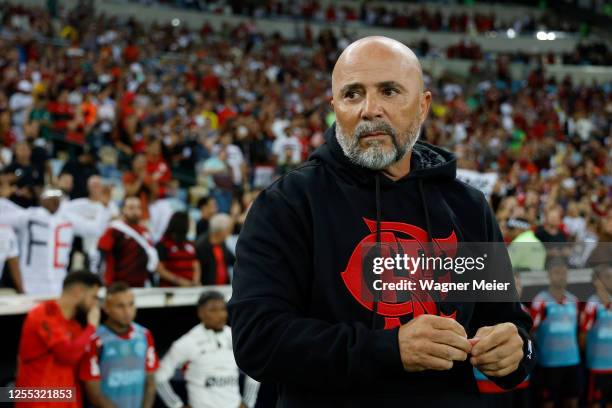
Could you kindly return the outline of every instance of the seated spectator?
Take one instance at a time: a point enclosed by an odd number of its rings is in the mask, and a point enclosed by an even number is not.
[[[231,282],[230,269],[234,265],[235,259],[234,255],[229,251],[225,242],[232,230],[233,226],[233,221],[229,215],[221,213],[216,215],[211,218],[208,232],[200,237],[196,242],[196,250],[198,259],[200,263],[202,282],[203,285],[225,285]]]
[[[207,196],[208,197],[203,197],[197,202],[197,207],[200,211],[200,218],[196,225],[196,237],[200,237],[203,233],[204,234],[208,232],[209,224],[211,217],[218,213],[218,209],[216,201],[213,197]]]
[[[200,285],[201,279],[200,265],[196,257],[196,252],[193,243],[187,240],[187,235],[189,227],[189,215],[185,212],[175,212],[170,219],[168,226],[161,240],[156,246],[160,261],[164,266],[163,270],[160,274],[160,286],[164,287],[175,286],[195,286]]]

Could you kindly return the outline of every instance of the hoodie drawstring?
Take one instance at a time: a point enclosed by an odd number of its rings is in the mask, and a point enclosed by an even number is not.
[[[381,248],[381,206],[380,183],[380,175],[376,172],[375,179],[375,192],[376,214],[376,248],[377,256],[381,256],[382,253]],[[379,293],[375,291],[373,302],[373,310],[371,326],[374,330],[376,327],[376,319],[378,308]]]

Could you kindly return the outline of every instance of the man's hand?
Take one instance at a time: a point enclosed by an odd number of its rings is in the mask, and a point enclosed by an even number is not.
[[[494,326],[486,326],[479,329],[473,339],[469,340],[474,344],[471,353],[472,356],[470,360],[471,364],[485,374],[494,377],[503,377],[515,371],[523,357],[523,341],[519,334],[516,326],[511,323],[502,323]]]
[[[463,327],[453,319],[432,315],[421,315],[399,328],[398,339],[402,362],[406,371],[413,372],[427,370],[450,370],[453,366],[453,361],[465,361],[471,349],[471,344],[467,339],[467,335]]]

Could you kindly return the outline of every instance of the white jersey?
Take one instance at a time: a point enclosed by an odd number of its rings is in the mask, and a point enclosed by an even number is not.
[[[106,208],[102,203],[94,201],[88,198],[80,198],[64,202],[61,204],[66,207],[64,211],[69,211],[74,214],[93,221],[102,216],[109,218],[119,216],[119,210],[116,204],[111,201]],[[89,269],[93,272],[97,272],[100,264],[100,258],[98,248],[98,243],[99,239],[109,225],[105,224],[102,229],[92,234],[77,234],[83,239],[83,251],[87,254],[89,261]]]
[[[190,408],[239,407],[242,400],[249,408],[255,405],[259,384],[254,380],[245,376],[244,395],[242,399],[239,390],[239,370],[235,361],[232,348],[231,329],[226,326],[220,333],[205,328],[202,324],[198,324],[175,342],[161,361],[156,377],[158,393],[167,406],[171,408],[179,408],[185,405],[172,389],[168,382],[173,376],[177,368],[181,368],[186,364],[185,376]]]
[[[24,293],[32,295],[50,295],[57,296],[61,293],[63,281],[66,275],[74,234],[94,234],[104,230],[104,226],[108,223],[108,213],[102,213],[97,219],[89,220],[67,210],[63,204],[56,213],[52,214],[43,207],[32,207],[24,209],[5,199],[0,199],[0,224],[10,225],[18,233],[20,245],[20,267],[22,275]]]
[[[0,225],[0,279],[1,279],[4,267],[6,260],[18,257],[19,253],[17,238],[13,230],[10,226],[6,225]]]

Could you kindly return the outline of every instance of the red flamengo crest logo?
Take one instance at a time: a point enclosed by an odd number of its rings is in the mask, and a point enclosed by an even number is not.
[[[380,238],[381,242],[379,254],[376,247],[376,222],[365,218],[363,219],[371,233],[363,238],[355,248],[349,260],[345,270],[340,274],[349,292],[361,305],[371,311],[374,311],[374,296],[372,282],[375,277],[370,265],[365,262],[370,252],[374,251],[382,257],[394,257],[398,254],[405,254],[411,257],[426,256],[430,257],[444,255],[448,257],[455,257],[457,250],[457,238],[454,230],[447,238],[434,238],[434,244],[428,244],[426,231],[414,225],[397,222],[380,222]],[[399,317],[409,315],[414,317],[424,314],[439,314],[438,308],[432,294],[425,291],[416,291],[408,292],[383,290],[378,294],[377,313],[385,317],[385,328],[392,328],[401,325]],[[386,282],[397,282],[403,279],[408,279],[416,282],[423,278],[435,279],[441,283],[452,281],[450,272],[439,275],[430,270],[420,268],[409,274],[399,275],[395,269],[385,269],[379,278]],[[440,300],[444,300],[444,293],[439,293]],[[457,312],[453,312],[449,317],[455,318]]]

